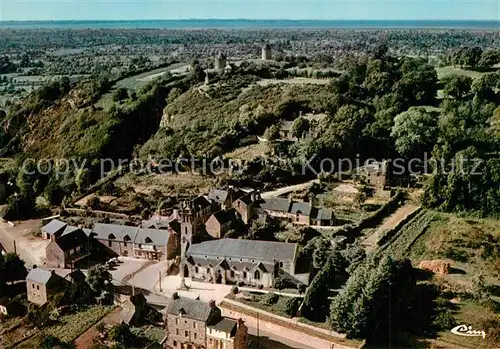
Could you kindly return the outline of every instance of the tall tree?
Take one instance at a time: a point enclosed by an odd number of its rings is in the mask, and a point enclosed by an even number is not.
[[[399,153],[407,156],[412,155],[420,156],[425,152],[430,151],[438,138],[438,114],[435,112],[430,112],[422,107],[412,107],[407,111],[400,114],[395,117],[391,135],[395,140],[395,146]]]

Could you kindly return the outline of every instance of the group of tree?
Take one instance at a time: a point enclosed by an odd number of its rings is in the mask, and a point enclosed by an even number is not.
[[[6,291],[7,283],[11,283],[15,281],[22,280],[26,277],[27,273],[24,262],[17,254],[13,253],[8,253],[4,255],[0,253],[0,298]]]
[[[492,48],[484,50],[480,47],[476,46],[465,46],[461,47],[450,54],[449,59],[449,64],[462,67],[468,67],[473,69],[478,68],[486,69],[492,67],[500,62],[500,49]]]
[[[417,275],[409,260],[394,260],[386,256],[380,259],[372,258],[360,265],[351,275],[339,294],[333,300],[330,306],[329,322],[333,329],[346,334],[348,338],[366,339],[369,343],[386,344],[392,337],[397,338],[398,333],[411,333],[419,335],[431,330],[434,313],[433,297],[425,298],[422,289],[417,283]],[[425,294],[431,297],[431,293]]]

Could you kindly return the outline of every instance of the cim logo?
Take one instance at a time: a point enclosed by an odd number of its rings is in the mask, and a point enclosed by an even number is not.
[[[486,336],[486,335],[485,331],[481,331],[473,330],[471,326],[464,325],[460,325],[455,327],[451,330],[452,333],[460,336],[475,337],[483,337],[483,340]]]

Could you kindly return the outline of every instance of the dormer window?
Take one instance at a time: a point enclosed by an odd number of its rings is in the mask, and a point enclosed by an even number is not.
[[[145,238],[145,243],[147,244],[151,244],[152,242],[152,240],[148,237]]]
[[[116,238],[114,234],[109,234],[108,237],[109,240],[115,240]]]

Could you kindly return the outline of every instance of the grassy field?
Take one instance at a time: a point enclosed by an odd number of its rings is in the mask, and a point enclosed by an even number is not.
[[[177,63],[166,67],[158,68],[139,74],[128,77],[118,81],[111,89],[109,92],[103,95],[96,105],[102,108],[107,109],[113,105],[112,97],[115,90],[119,88],[125,88],[132,91],[136,91],[140,88],[146,85],[150,81],[162,75],[167,72],[185,65],[185,63]]]
[[[436,70],[438,75],[438,79],[441,79],[448,76],[457,75],[464,75],[468,76],[472,78],[475,78],[485,73],[476,71],[468,70],[457,67],[449,66],[445,66],[447,67],[440,67],[436,68]]]
[[[212,188],[216,186],[214,178],[204,176],[188,172],[184,172],[177,174],[157,174],[137,175],[129,173],[118,179],[115,183],[119,188],[133,187],[136,192],[140,192],[148,194],[155,190],[159,191],[165,195],[197,195],[201,193],[207,193]]]
[[[390,240],[390,244],[378,252],[392,256],[410,258],[414,266],[418,266],[422,260],[442,260],[450,263],[451,268],[448,274],[443,275],[433,274],[431,281],[445,289],[453,292],[455,305],[452,313],[456,324],[468,324],[478,331],[485,321],[495,316],[494,307],[479,303],[466,297],[457,296],[472,291],[472,278],[479,274],[483,275],[486,283],[492,291],[492,300],[500,304],[500,221],[493,219],[483,219],[467,217],[462,217],[452,214],[424,210],[409,222]],[[438,336],[438,340],[450,343],[450,349],[455,345],[470,348],[489,348],[481,338],[469,338],[456,336],[447,330],[443,330]]]
[[[231,159],[247,161],[251,160],[255,158],[262,157],[264,156],[267,149],[267,143],[257,143],[253,144],[235,149],[235,150],[226,154],[225,153],[225,157]]]
[[[48,327],[38,334],[17,346],[16,349],[29,349],[38,348],[41,340],[48,335],[52,335],[58,338],[62,341],[69,343],[73,342],[76,338],[114,309],[114,306],[95,306],[73,314],[69,314],[61,317],[58,324]]]

